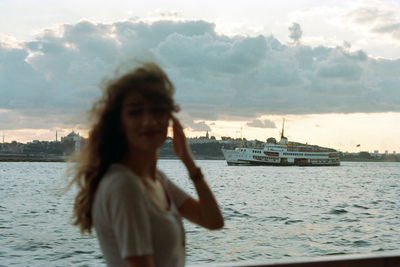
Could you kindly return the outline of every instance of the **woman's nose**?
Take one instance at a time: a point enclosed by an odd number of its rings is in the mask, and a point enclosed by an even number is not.
[[[150,110],[144,110],[142,116],[142,121],[144,125],[152,125],[157,123],[157,116]]]

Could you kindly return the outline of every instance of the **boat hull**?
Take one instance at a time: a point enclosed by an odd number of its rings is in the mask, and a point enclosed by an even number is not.
[[[340,166],[340,161],[338,157],[332,157],[333,154],[326,153],[324,158],[320,153],[319,158],[310,156],[309,158],[301,157],[284,157],[278,155],[272,156],[270,155],[276,155],[268,151],[263,150],[259,150],[244,148],[246,149],[238,149],[232,150],[226,149],[222,149],[223,154],[229,166],[308,166],[312,167],[327,166]],[[269,155],[271,156],[264,156]]]
[[[303,144],[295,142],[289,142],[287,137],[284,136],[284,120],[283,122],[281,135],[281,139],[278,143],[274,138],[268,138],[262,149],[259,145],[254,147],[242,147],[231,149],[226,149],[222,148],[222,152],[226,160],[228,165],[263,166],[340,166],[340,161],[339,154],[336,150],[313,145]]]
[[[339,163],[335,163],[315,164],[310,164],[312,163],[306,164],[303,163],[301,164],[276,163],[264,162],[255,161],[237,162],[229,162],[227,161],[228,166],[301,166],[310,167],[329,166],[340,166],[340,161]]]

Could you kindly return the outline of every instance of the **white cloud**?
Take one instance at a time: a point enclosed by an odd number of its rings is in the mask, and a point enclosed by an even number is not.
[[[385,24],[379,25],[374,27],[372,30],[373,32],[378,33],[386,34],[390,34],[392,35],[394,39],[396,39],[400,40],[400,23],[387,23]]]
[[[133,66],[130,59],[154,59],[166,70],[177,87],[176,98],[181,105],[189,121],[198,121],[188,126],[195,130],[209,130],[209,126],[201,121],[223,119],[241,119],[250,121],[265,114],[285,114],[375,112],[400,111],[399,75],[400,60],[371,59],[364,51],[349,52],[349,46],[332,48],[323,46],[313,47],[307,45],[288,47],[272,36],[258,36],[254,37],[238,36],[229,37],[215,33],[215,24],[202,21],[171,21],[165,20],[149,24],[138,21],[128,21],[104,24],[85,21],[75,24],[66,24],[59,28],[46,30],[33,41],[24,43],[19,47],[7,47],[0,44],[0,109],[13,111],[13,120],[20,120],[32,127],[51,128],[57,121],[71,121],[70,117],[75,119],[87,110],[100,93],[98,86],[104,77],[112,77],[116,68],[122,64]],[[11,122],[7,122],[8,127],[12,128]]]
[[[197,122],[189,121],[185,121],[185,126],[189,128],[193,131],[211,131],[211,128],[203,121]]]
[[[387,3],[383,4],[382,2],[369,1],[371,2],[366,2],[359,6],[349,11],[345,16],[345,18],[356,24],[360,25],[367,28],[371,32],[382,35],[388,35],[395,39],[400,40],[400,5],[397,3]]]
[[[247,123],[246,125],[251,127],[262,128],[276,128],[276,126],[274,122],[270,120],[258,120],[258,119]]]
[[[299,43],[303,33],[301,27],[298,23],[293,23],[292,26],[289,27],[289,33],[290,31],[289,37],[295,44]]]

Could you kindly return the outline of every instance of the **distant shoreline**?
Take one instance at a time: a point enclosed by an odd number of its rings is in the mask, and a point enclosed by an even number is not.
[[[66,162],[69,156],[59,155],[37,154],[36,154],[0,154],[0,162]]]
[[[24,154],[0,154],[0,162],[67,162],[69,158],[68,156],[58,155],[46,155]],[[373,159],[361,159],[354,158],[350,159],[341,159],[341,162],[399,162],[397,161],[393,161]],[[224,157],[215,156],[195,155],[196,160],[224,160]],[[177,157],[171,156],[162,156],[158,159],[180,160]]]
[[[37,154],[16,154],[0,153],[0,162],[64,162],[68,161],[69,157],[70,156],[59,155]],[[195,155],[196,160],[224,160],[224,158],[219,156],[213,156]],[[158,158],[163,159],[173,159],[180,160],[175,156],[161,156]]]

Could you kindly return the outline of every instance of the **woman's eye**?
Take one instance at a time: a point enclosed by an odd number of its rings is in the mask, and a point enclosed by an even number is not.
[[[143,114],[143,110],[141,109],[133,109],[128,111],[128,115],[133,116],[141,116]]]
[[[169,109],[167,108],[153,108],[152,111],[153,114],[158,115],[164,115],[168,113],[169,111]]]

